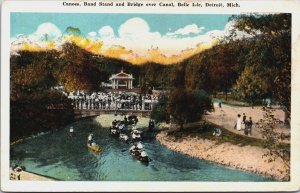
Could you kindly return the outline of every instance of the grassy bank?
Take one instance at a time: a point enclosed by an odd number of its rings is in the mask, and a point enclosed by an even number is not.
[[[268,147],[265,145],[267,144],[266,140],[254,138],[252,138],[234,133],[214,124],[207,121],[202,121],[198,122],[190,123],[185,125],[183,130],[172,130],[168,132],[168,135],[172,135],[175,139],[176,140],[180,140],[185,137],[199,138],[211,140],[216,142],[216,144],[227,143],[240,146],[245,146],[249,145],[264,148]],[[215,128],[220,128],[222,131],[222,135],[218,137],[212,135]],[[291,145],[287,144],[281,144],[283,149],[289,150]]]

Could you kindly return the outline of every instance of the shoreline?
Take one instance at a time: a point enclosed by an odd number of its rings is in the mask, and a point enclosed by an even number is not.
[[[47,176],[39,174],[32,172],[27,171],[15,172],[10,168],[9,174],[10,173],[11,180],[22,181],[57,181],[57,179]],[[19,175],[19,180],[18,178]]]
[[[268,157],[262,157],[268,150],[259,147],[251,146],[240,146],[227,143],[218,144],[214,141],[200,138],[184,137],[182,139],[176,140],[171,135],[167,136],[167,131],[160,131],[156,136],[156,138],[162,145],[171,150],[182,154],[190,156],[194,158],[208,161],[235,169],[246,171],[266,177],[273,178],[277,180],[288,180],[289,172],[285,171],[285,166],[282,160],[278,158],[272,162],[268,162]]]
[[[43,131],[27,135],[20,137],[17,139],[15,139],[10,142],[10,146],[20,143],[27,140],[35,138],[41,136],[48,134],[52,132],[54,132],[60,129],[61,128],[62,128],[62,129],[68,125],[70,124],[70,123],[65,125],[60,127],[60,128],[55,128],[57,129],[51,130]],[[86,119],[91,119],[96,117],[98,116],[90,116],[86,117],[74,118],[74,120],[71,124],[76,122],[79,121]]]

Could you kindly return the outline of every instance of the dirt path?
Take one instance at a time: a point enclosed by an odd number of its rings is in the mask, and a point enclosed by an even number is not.
[[[249,137],[258,138],[262,138],[262,135],[260,129],[255,126],[255,125],[259,120],[263,118],[263,112],[261,108],[262,107],[238,107],[226,105],[223,104],[221,110],[218,106],[216,102],[215,104],[214,102],[215,112],[208,113],[204,118],[209,121],[226,129],[237,134],[244,135],[244,130],[238,131],[234,128],[235,123],[236,123],[237,116],[239,113],[242,117],[243,113],[245,113],[247,117],[247,118],[252,117],[253,123],[252,131],[252,135]],[[284,111],[278,108],[277,107],[274,113],[275,117],[282,121],[284,120]],[[286,134],[290,134],[290,128],[282,124],[283,125],[278,125],[277,131],[282,132]],[[244,124],[243,127],[241,128],[244,128]]]

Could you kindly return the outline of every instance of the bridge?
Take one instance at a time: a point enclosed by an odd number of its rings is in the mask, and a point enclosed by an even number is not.
[[[74,110],[76,120],[78,118],[97,116],[98,116],[102,114],[111,114],[126,115],[149,116],[154,106],[157,102],[156,100],[142,100],[135,102],[134,102],[130,100],[112,100],[114,101],[103,100],[87,99],[86,100],[82,99],[74,99],[72,103]]]
[[[75,119],[98,116],[102,114],[110,114],[127,115],[132,115],[141,116],[143,117],[150,116],[151,112],[151,110],[142,110],[124,109],[117,109],[119,110],[111,109],[74,109]]]

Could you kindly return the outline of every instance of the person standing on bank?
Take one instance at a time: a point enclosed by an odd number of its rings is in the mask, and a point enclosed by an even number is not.
[[[246,128],[246,118],[247,118],[245,114],[246,113],[243,113],[243,117],[242,122],[244,125],[245,130]]]
[[[238,131],[240,131],[242,126],[242,121],[241,116],[239,113],[237,116],[237,121],[235,127]]]
[[[248,126],[248,135],[250,135],[251,137],[252,133],[252,128],[253,122],[252,121],[252,117],[249,117]]]
[[[220,110],[222,110],[222,101],[220,100],[218,104]]]
[[[244,123],[245,127],[244,132],[245,135],[248,135],[249,127],[249,121],[246,119]]]

